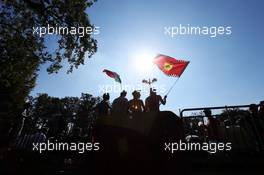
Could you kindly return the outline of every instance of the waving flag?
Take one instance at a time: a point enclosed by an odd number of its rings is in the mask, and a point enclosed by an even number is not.
[[[102,71],[105,72],[109,77],[113,78],[116,82],[121,83],[121,80],[119,75],[115,72],[105,69]]]
[[[160,70],[164,73],[169,76],[180,77],[181,75],[184,71],[187,66],[188,66],[189,62],[190,61],[178,60],[177,59],[164,55],[161,54],[157,55],[153,61],[153,63],[157,65]]]

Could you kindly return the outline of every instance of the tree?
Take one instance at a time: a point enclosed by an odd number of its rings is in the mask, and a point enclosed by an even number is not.
[[[237,108],[233,108],[231,109],[227,109],[223,110],[220,114],[220,117],[219,117],[221,121],[225,121],[226,120],[230,121],[230,124],[234,125],[239,119],[244,118],[247,116],[248,116],[249,112],[248,111]]]
[[[77,97],[65,97],[61,99],[61,101],[63,105],[63,109],[62,114],[65,115],[70,115],[77,114],[79,110],[80,106],[80,102],[81,103],[79,98]]]
[[[79,113],[91,114],[91,111],[92,113],[96,105],[100,102],[100,98],[98,97],[94,97],[91,95],[86,93],[82,93],[80,99],[81,103],[80,105],[80,109]]]
[[[39,95],[31,100],[32,110],[33,115],[31,118],[35,120],[39,118],[42,122],[48,119],[52,132],[50,133],[55,134],[54,131],[62,131],[65,127],[68,120],[74,120],[74,123],[79,127],[86,128],[95,119],[91,117],[93,117],[94,107],[99,103],[100,99],[99,97],[94,97],[90,94],[82,93],[81,97],[68,97],[60,98],[52,97],[47,94],[37,94]],[[35,125],[30,126],[35,128]]]
[[[34,105],[33,103],[34,111],[34,116],[45,119],[48,118],[49,118],[54,114],[61,114],[63,109],[63,105],[62,101],[58,98],[54,97],[50,97],[49,95],[44,93],[45,94],[38,94],[38,95],[34,100]]]
[[[48,51],[45,45],[45,36],[42,37],[33,33],[33,27],[46,26],[48,24],[52,26],[74,27],[85,26],[95,27],[89,21],[88,16],[85,12],[86,8],[90,7],[96,0],[89,1],[87,0],[77,0],[73,1],[69,0],[27,0],[6,1],[0,1],[0,53],[1,57],[0,62],[0,96],[1,100],[0,105],[1,115],[16,115],[23,104],[25,99],[35,85],[38,69],[41,64],[50,63],[50,64],[47,70],[50,73],[57,73],[62,67],[62,61],[66,60],[68,62],[69,66],[68,72],[72,72],[74,68],[78,68],[79,65],[84,64],[85,57],[91,57],[97,50],[97,41],[89,34],[82,37],[78,35],[60,35],[56,36],[58,44],[54,52]]]
[[[99,97],[94,97],[90,94],[82,93],[80,98],[78,97],[66,97],[62,98],[52,97],[47,94],[43,93],[44,94],[38,94],[38,96],[32,99],[32,103],[31,103],[33,110],[32,108],[35,117],[39,117],[44,119],[51,118],[54,114],[58,114],[66,117],[69,116],[74,116],[72,115],[80,116],[85,115],[83,116],[88,116],[92,114],[96,105],[99,103],[100,99]]]

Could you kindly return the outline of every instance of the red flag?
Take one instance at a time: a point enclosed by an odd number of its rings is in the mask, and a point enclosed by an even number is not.
[[[169,76],[180,77],[181,75],[184,71],[187,66],[188,66],[189,62],[190,61],[181,60],[177,60],[177,59],[164,55],[160,54],[156,56],[153,62],[157,65],[159,69],[165,73],[165,74]]]
[[[102,71],[104,72],[110,77],[114,79],[115,79],[116,82],[121,83],[121,80],[119,75],[115,72],[105,69]]]

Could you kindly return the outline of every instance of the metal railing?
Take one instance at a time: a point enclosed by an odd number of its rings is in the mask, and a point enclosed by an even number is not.
[[[264,141],[261,135],[261,133],[256,133],[257,130],[256,125],[256,121],[250,117],[251,127],[250,125],[247,129],[243,127],[238,124],[233,123],[228,126],[222,121],[221,124],[221,128],[223,133],[224,133],[222,142],[223,141],[232,140],[233,143],[236,148],[240,150],[245,150],[245,148],[250,149],[258,150],[264,148]],[[184,115],[185,112],[192,111],[214,110],[224,109],[227,111],[226,116],[229,121],[232,121],[234,116],[230,116],[228,109],[239,109],[244,108],[248,109],[244,111],[246,111],[249,109],[250,105],[238,105],[234,106],[226,106],[208,107],[192,108],[188,108],[181,110],[180,111],[180,116],[183,121],[185,130],[185,135],[192,135],[194,133],[197,128],[193,127],[193,121],[198,122],[196,121],[201,121],[204,126],[204,121],[204,117],[206,117],[201,114],[191,115]],[[223,116],[221,115],[211,115],[213,116],[217,119],[219,118],[216,116]],[[206,140],[207,139],[203,139],[207,136],[203,135],[205,136],[202,136],[202,140]],[[264,123],[262,123],[262,127],[264,127]],[[258,103],[257,107],[261,106]]]
[[[249,105],[237,105],[235,106],[223,106],[213,107],[209,107],[193,108],[188,108],[181,110],[180,111],[180,115],[181,119],[183,117],[183,113],[187,111],[199,111],[208,109],[210,110],[221,109],[240,108],[248,108],[251,106]],[[257,106],[259,106],[258,104]]]

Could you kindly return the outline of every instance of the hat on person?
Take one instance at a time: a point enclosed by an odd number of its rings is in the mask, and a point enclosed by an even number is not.
[[[211,110],[209,109],[205,109],[202,111],[206,114],[210,113],[211,115]]]
[[[124,95],[126,95],[128,93],[124,90],[119,94]]]
[[[103,95],[103,99],[108,100],[110,96],[109,97],[109,93],[104,93]]]
[[[135,97],[140,95],[140,92],[138,90],[134,90],[132,93],[133,96]]]

